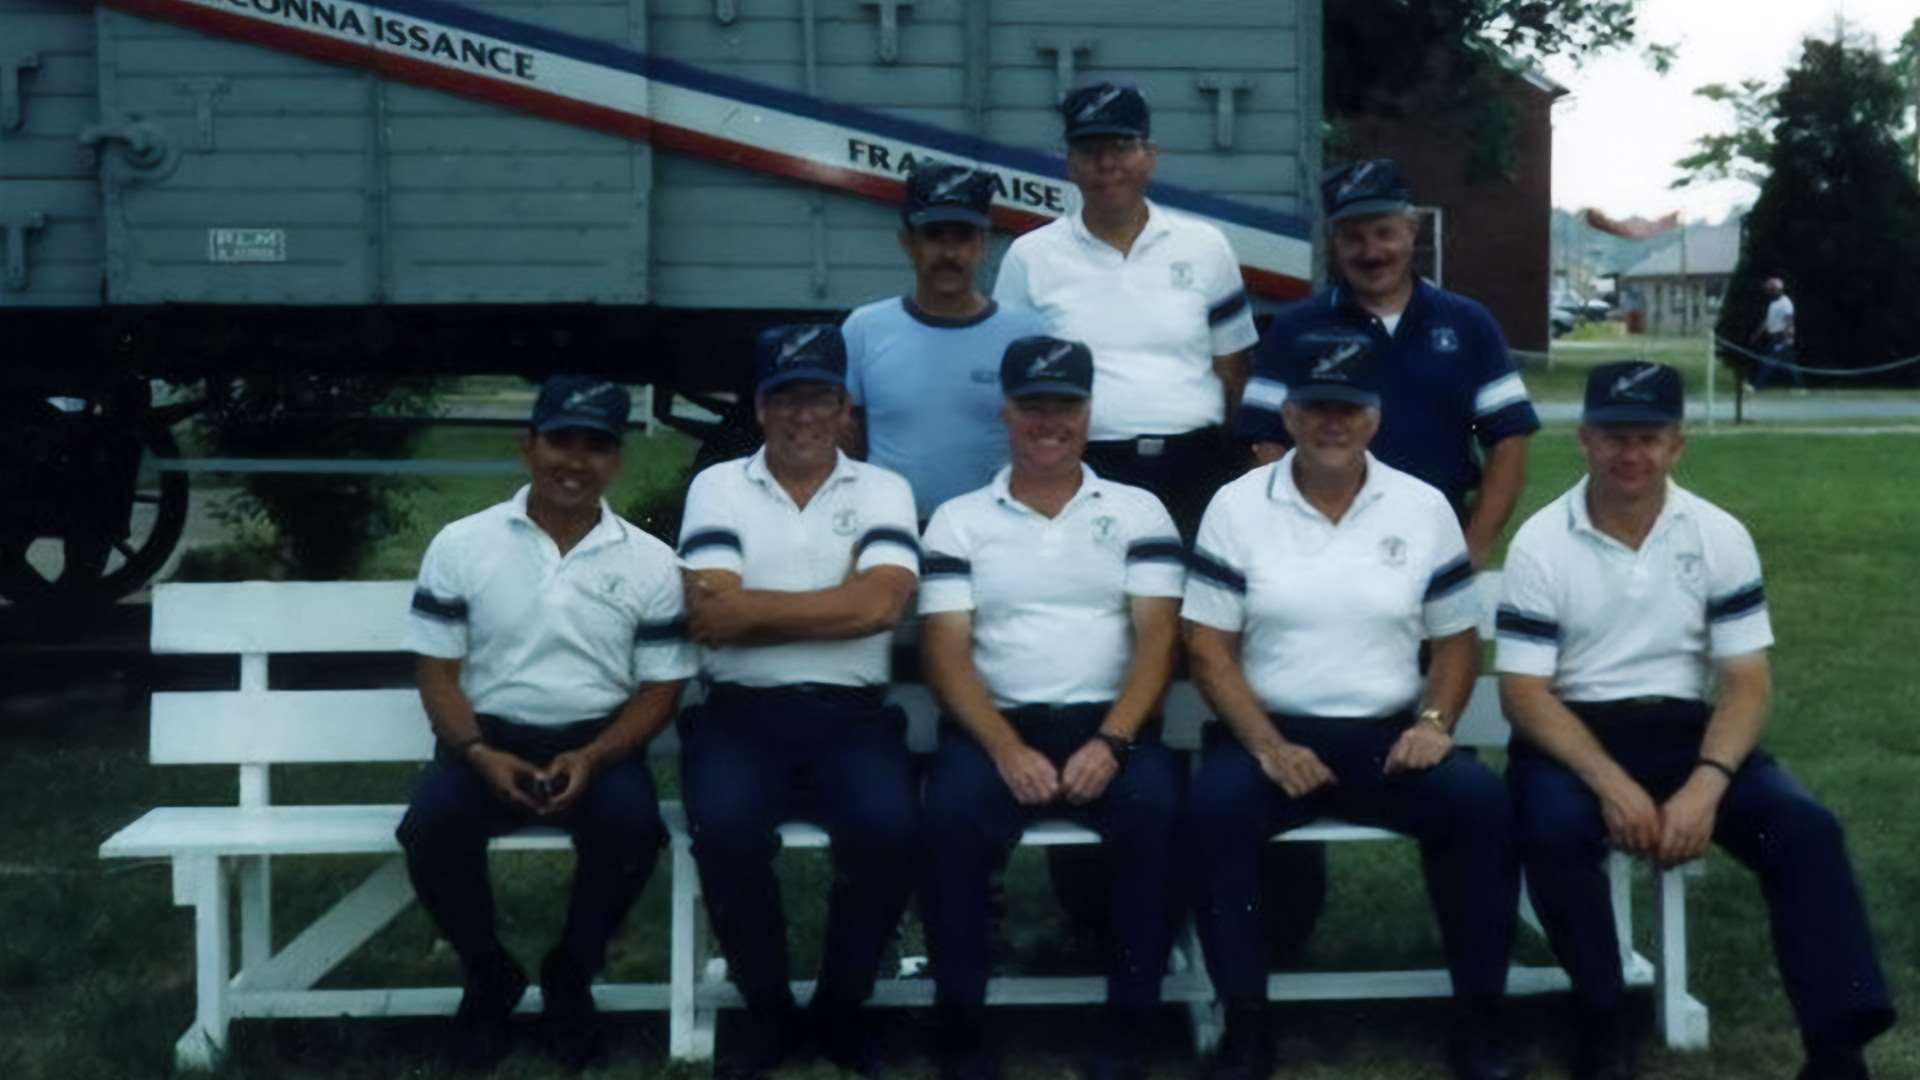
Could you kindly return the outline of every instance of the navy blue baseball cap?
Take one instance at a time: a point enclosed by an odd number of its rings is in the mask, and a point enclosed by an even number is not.
[[[1010,343],[1004,352],[1000,370],[1000,381],[1004,395],[1011,398],[1046,395],[1083,398],[1091,397],[1093,377],[1093,358],[1086,344],[1040,335],[1021,337]]]
[[[1624,361],[1599,365],[1591,370],[1587,380],[1582,417],[1582,423],[1598,425],[1659,424],[1680,423],[1684,415],[1683,382],[1679,370],[1668,365],[1641,361]]]
[[[1327,171],[1321,181],[1323,207],[1328,225],[1348,218],[1408,212],[1412,206],[1412,197],[1396,162],[1386,157],[1344,165]]]
[[[529,422],[534,431],[543,433],[566,428],[582,428],[600,431],[618,438],[622,437],[629,419],[631,400],[629,392],[619,384],[593,376],[564,374],[549,377],[541,386]]]
[[[906,182],[906,199],[903,209],[903,222],[910,227],[947,222],[957,222],[985,229],[990,225],[989,211],[993,196],[993,179],[989,174],[965,166],[933,162],[915,164]]]
[[[763,331],[756,342],[756,391],[760,394],[794,381],[813,381],[844,387],[847,364],[847,355],[844,340],[838,327],[831,323],[779,325]]]
[[[1086,137],[1113,136],[1148,138],[1150,128],[1148,107],[1144,98],[1135,87],[1103,82],[1070,91],[1059,106],[1065,122],[1065,138],[1068,142]]]
[[[1336,401],[1377,408],[1381,400],[1378,368],[1371,338],[1359,331],[1336,331],[1304,333],[1293,340],[1286,351],[1280,374],[1286,386],[1286,400],[1299,402]]]

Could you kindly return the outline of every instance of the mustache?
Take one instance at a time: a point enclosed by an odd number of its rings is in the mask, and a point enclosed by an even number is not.
[[[933,271],[949,271],[957,273],[962,273],[966,272],[966,267],[956,261],[948,260],[937,260],[932,267]]]

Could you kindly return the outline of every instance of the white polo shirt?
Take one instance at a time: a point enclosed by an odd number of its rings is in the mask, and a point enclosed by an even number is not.
[[[1787,295],[1783,294],[1769,303],[1765,313],[1764,332],[1776,336],[1788,333],[1792,328],[1795,309],[1792,300]]]
[[[1413,707],[1422,689],[1418,652],[1422,639],[1448,637],[1478,624],[1471,563],[1455,514],[1440,491],[1367,455],[1364,485],[1337,525],[1312,506],[1296,488],[1291,470],[1297,450],[1275,463],[1253,470],[1219,490],[1202,520],[1187,582],[1182,618],[1240,635],[1240,661],[1249,685],[1267,710],[1278,714],[1335,718],[1381,717]]]
[[[679,552],[683,565],[690,570],[728,570],[740,575],[746,589],[797,592],[815,591],[841,585],[851,573],[885,565],[899,566],[918,576],[920,561],[913,496],[907,482],[896,473],[837,454],[835,469],[802,510],[767,469],[764,446],[749,457],[712,465],[694,477],[686,498]],[[761,687],[814,683],[850,686],[883,685],[889,681],[891,630],[856,639],[795,641],[776,645],[703,648],[702,670],[709,681]]]
[[[640,685],[686,679],[697,673],[697,653],[686,637],[680,571],[670,548],[612,512],[603,500],[598,524],[563,556],[550,535],[526,514],[527,486],[511,499],[447,525],[435,536],[424,556],[405,637],[408,650],[427,656],[463,660],[460,684],[474,711],[532,725],[557,725],[608,716],[626,702]]]
[[[1224,422],[1224,387],[1212,368],[1213,357],[1246,349],[1258,340],[1237,259],[1223,234],[1210,223],[1148,203],[1148,222],[1126,256],[1093,235],[1077,211],[1015,239],[1000,266],[993,297],[1003,305],[1034,309],[1045,319],[1053,336],[1087,343],[1095,359],[1095,376],[1090,437],[1103,442],[1145,435],[1174,435]]]
[[[943,503],[932,517],[923,541],[926,555],[918,608],[922,615],[956,611],[972,612],[973,659],[977,671],[998,706],[1110,702],[1120,696],[1132,652],[1131,597],[1181,597],[1184,579],[1182,542],[1168,513],[1156,497],[1142,489],[1105,480],[1083,465],[1081,487],[1055,517],[1048,518],[1010,495],[1011,467],[1003,467],[990,484]]]
[[[1587,504],[1588,479],[1583,480],[1530,517],[1514,536],[1504,565],[1502,602],[1497,613],[1496,667],[1499,672],[1550,678],[1555,695],[1569,702],[1597,702],[1651,696],[1706,700],[1713,661],[1763,650],[1773,643],[1757,551],[1747,530],[1730,514],[1669,481],[1663,509],[1637,551],[1593,527]]]

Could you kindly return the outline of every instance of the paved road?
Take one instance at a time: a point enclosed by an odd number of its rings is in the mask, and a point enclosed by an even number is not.
[[[1920,422],[1920,397],[1890,395],[1883,397],[1852,395],[1831,397],[1814,394],[1800,396],[1787,392],[1771,392],[1747,396],[1743,408],[1744,419],[1749,422],[1794,424],[1868,420]],[[1544,422],[1576,422],[1582,405],[1573,401],[1536,402],[1536,409]],[[1731,423],[1735,414],[1732,398],[1720,398],[1715,401],[1714,420]],[[1687,402],[1687,416],[1694,420],[1704,420],[1707,416],[1705,402],[1696,398]]]

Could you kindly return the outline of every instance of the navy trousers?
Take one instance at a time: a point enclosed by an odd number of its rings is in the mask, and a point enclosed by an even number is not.
[[[1756,750],[1743,763],[1719,804],[1713,839],[1757,875],[1769,908],[1777,961],[1803,1037],[1811,1044],[1859,1046],[1891,1025],[1894,1014],[1838,821],[1764,751]],[[1624,988],[1604,861],[1608,836],[1597,797],[1572,771],[1523,740],[1515,739],[1507,772],[1517,810],[1518,842],[1534,907],[1558,957],[1572,977],[1576,999],[1584,1008],[1607,1011],[1619,1005]],[[1678,791],[1695,769],[1711,708],[1700,701],[1665,700],[1636,705],[1572,705],[1617,763],[1659,803]]]
[[[487,841],[536,820],[499,799],[464,758],[441,748],[420,776],[411,803],[397,830],[417,897],[468,970],[497,963],[505,956],[494,929],[495,914],[486,861]],[[645,885],[666,838],[653,783],[642,754],[604,767],[564,818],[554,822],[570,832],[576,851],[576,866],[561,945],[579,971],[591,973],[602,967],[608,942]],[[479,725],[491,745],[543,766],[557,754],[589,744],[605,726],[606,719],[554,727],[522,725],[483,715]]]
[[[1029,808],[1018,803],[988,755],[972,735],[952,722],[944,725],[925,793],[926,844],[920,896],[940,1006],[968,1010],[984,1005],[990,963],[991,877],[1003,869],[1025,826],[1037,818],[1069,818],[1100,833],[1109,856],[1111,882],[1107,897],[1112,950],[1108,974],[1108,1004],[1121,1009],[1146,1009],[1158,1004],[1170,949],[1175,905],[1175,828],[1185,771],[1180,758],[1154,738],[1141,738],[1101,797],[1084,807],[1061,803]],[[1026,742],[1059,767],[1089,739],[1107,714],[1107,704],[1015,709],[1007,715]]]
[[[1382,719],[1275,718],[1286,739],[1312,749],[1339,781],[1296,800],[1270,779],[1223,723],[1208,725],[1201,767],[1193,780],[1183,837],[1193,857],[1197,921],[1211,977],[1223,1001],[1244,1005],[1265,1001],[1267,932],[1259,857],[1273,835],[1326,815],[1407,834],[1419,842],[1427,887],[1437,918],[1457,999],[1488,1002],[1504,994],[1516,918],[1519,887],[1509,797],[1499,778],[1467,752],[1456,750],[1428,770],[1383,774],[1386,755],[1412,719],[1402,714]]]
[[[797,819],[818,824],[829,833],[834,870],[815,1008],[854,1009],[870,995],[880,957],[905,908],[917,859],[919,816],[901,712],[884,706],[880,690],[790,688],[758,690],[716,685],[702,706],[681,713],[683,792],[695,857],[711,922],[734,982],[753,1012],[765,1014],[792,1008],[785,915],[773,861],[780,847],[776,826]]]

